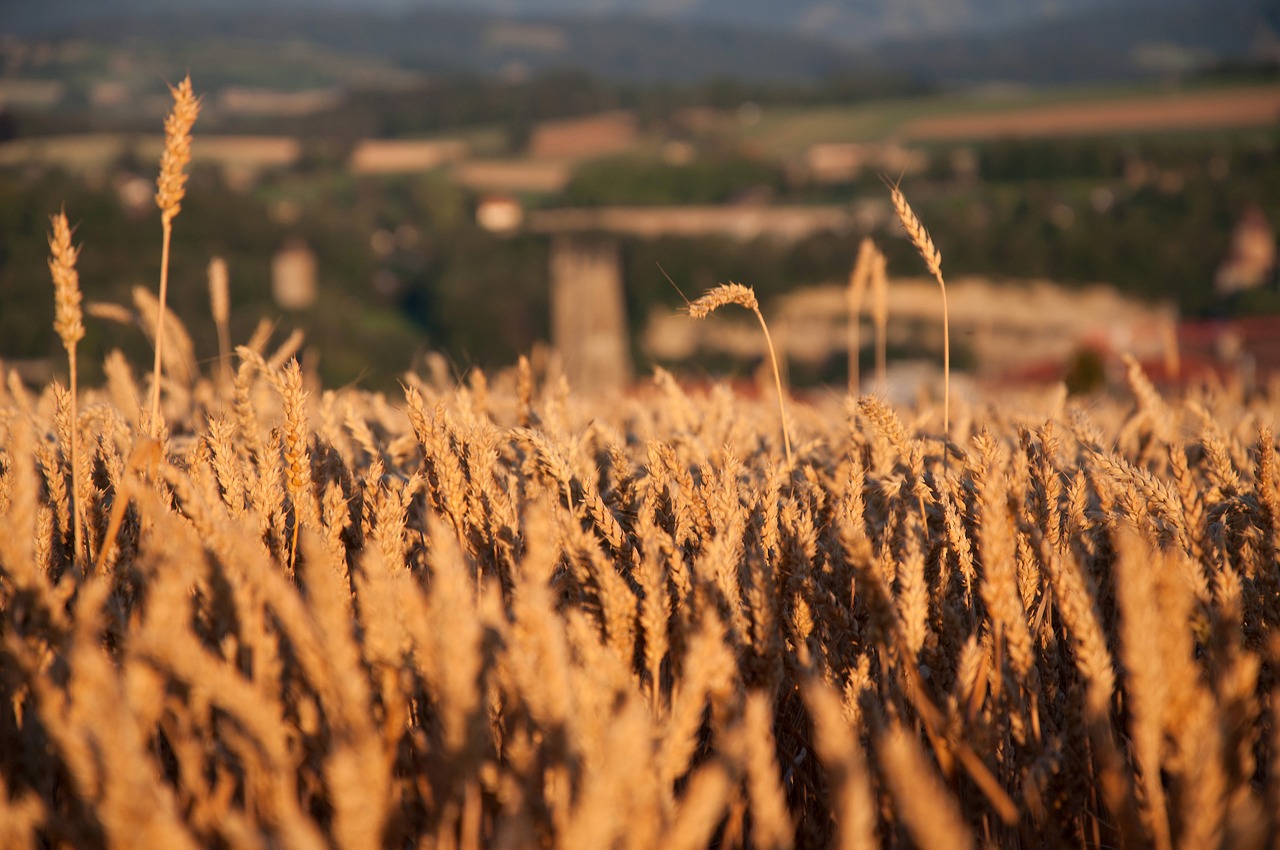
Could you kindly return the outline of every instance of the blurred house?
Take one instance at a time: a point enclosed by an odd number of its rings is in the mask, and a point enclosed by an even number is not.
[[[585,159],[622,153],[634,145],[638,135],[638,121],[633,113],[625,111],[612,111],[576,118],[541,122],[534,127],[528,145],[529,156],[540,159]]]
[[[469,159],[455,164],[452,170],[453,179],[460,185],[478,192],[507,193],[555,193],[565,189],[572,176],[572,169],[567,163],[559,161],[543,161],[520,159],[495,159],[483,160]]]
[[[300,240],[292,240],[276,253],[272,260],[272,293],[277,306],[285,310],[304,310],[310,308],[316,300],[317,286],[317,263],[314,253]]]
[[[284,170],[294,167],[301,158],[302,148],[299,139],[288,137],[241,136],[196,136],[192,143],[193,162],[215,165],[221,169],[224,179],[230,187],[243,191],[251,189],[265,172]],[[158,151],[153,159],[160,158]]]
[[[140,137],[116,133],[90,133],[36,138],[23,138],[0,143],[0,166],[35,165],[54,166],[82,175],[107,175],[121,159],[132,158],[142,162],[158,162],[164,146],[163,136],[157,134]],[[221,170],[229,185],[238,188],[247,188],[265,171],[291,168],[301,159],[301,144],[298,139],[284,136],[206,135],[196,134],[191,147],[193,163],[213,166]]]
[[[528,217],[528,228],[534,232],[551,234],[595,231],[649,238],[671,235],[685,237],[726,236],[734,239],[747,240],[763,237],[785,242],[799,240],[821,232],[844,233],[883,220],[887,212],[887,205],[879,201],[863,201],[851,207],[843,205],[774,205],[754,204],[630,207],[614,206],[533,210]]]
[[[1262,209],[1255,205],[1246,209],[1233,231],[1228,253],[1216,272],[1214,284],[1218,294],[1224,296],[1243,291],[1254,289],[1271,280],[1276,267],[1276,234]]]
[[[836,183],[847,182],[857,178],[865,169],[897,176],[902,175],[907,176],[923,172],[929,166],[929,158],[924,151],[905,147],[894,143],[827,142],[812,145],[806,153],[805,162],[809,178],[818,183]]]
[[[350,168],[353,173],[365,175],[378,174],[413,173],[430,170],[465,158],[469,152],[468,144],[460,140],[368,140],[357,142],[350,157]]]

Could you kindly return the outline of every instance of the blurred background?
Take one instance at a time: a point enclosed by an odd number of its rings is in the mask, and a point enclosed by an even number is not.
[[[661,364],[687,375],[752,375],[764,352],[745,315],[695,326],[677,310],[688,298],[729,279],[755,287],[783,349],[792,386],[845,385],[852,367],[871,372],[878,345],[886,358],[878,380],[906,389],[937,374],[941,342],[938,292],[892,217],[885,181],[898,181],[941,250],[951,298],[953,363],[974,381],[994,385],[1063,380],[1074,390],[1104,385],[1123,351],[1132,351],[1164,382],[1231,373],[1260,381],[1280,367],[1280,306],[1274,225],[1280,221],[1280,2],[1272,0],[849,0],[783,3],[771,0],[185,0],[62,0],[0,9],[0,359],[30,381],[45,381],[61,367],[46,260],[49,215],[64,206],[77,231],[82,289],[93,306],[80,361],[92,370],[112,348],[148,363],[148,341],[136,324],[134,287],[156,288],[161,228],[153,197],[169,85],[189,72],[205,106],[196,125],[191,185],[176,225],[170,301],[207,365],[218,355],[205,278],[211,257],[224,257],[230,273],[234,341],[245,342],[264,318],[281,338],[299,328],[325,383],[385,387],[431,352],[456,376],[555,348],[574,384],[608,390]],[[865,236],[887,255],[890,282],[878,308],[890,317],[881,340],[869,301],[851,368],[847,279]]]

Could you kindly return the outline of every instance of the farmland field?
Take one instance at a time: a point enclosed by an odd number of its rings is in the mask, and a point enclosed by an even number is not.
[[[1185,91],[1156,91],[1133,89],[1030,91],[1011,90],[987,94],[951,95],[839,107],[777,108],[765,110],[758,124],[743,129],[744,136],[765,150],[778,153],[799,153],[813,143],[838,139],[862,141],[890,138],[923,142],[1014,137],[1225,129],[1275,126],[1280,120],[1280,86],[1261,85],[1190,89]]]
[[[145,390],[122,361],[107,363],[108,384],[83,392],[75,424],[62,385],[31,392],[12,379],[0,401],[0,669],[1,819],[9,845],[115,846],[752,847],[1135,845],[1260,846],[1275,827],[1278,747],[1275,688],[1280,491],[1274,435],[1275,396],[1245,398],[1229,387],[1163,399],[1131,364],[1131,397],[1074,403],[1054,393],[959,409],[945,442],[936,405],[897,412],[871,397],[789,405],[796,460],[785,463],[776,407],[717,388],[691,396],[663,372],[622,400],[589,399],[527,365],[454,387],[407,375],[402,398],[323,389],[282,352],[243,348],[230,378],[168,375],[159,442],[140,421]],[[71,428],[78,428],[80,475],[72,475]]]
[[[1065,103],[962,116],[923,118],[908,121],[900,128],[906,137],[917,139],[976,138],[1038,136],[1266,127],[1280,123],[1280,87],[1270,86],[1226,91],[1195,91],[1160,97],[1103,100],[1096,102]]]

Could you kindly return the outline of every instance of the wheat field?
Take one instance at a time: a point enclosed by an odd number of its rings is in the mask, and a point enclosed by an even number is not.
[[[70,227],[59,213],[50,238],[57,332],[68,352],[71,382],[30,389],[9,373],[0,399],[0,848],[667,848],[1270,847],[1280,838],[1280,638],[1280,478],[1274,434],[1280,391],[1246,394],[1231,384],[1163,397],[1130,359],[1125,396],[1070,399],[1061,391],[895,409],[873,396],[744,399],[723,386],[693,393],[661,369],[623,398],[590,399],[528,362],[457,384],[406,374],[400,395],[326,389],[298,365],[299,338],[272,346],[264,333],[229,351],[225,267],[211,266],[212,312],[224,349],[203,369],[180,320],[142,290],[132,317],[157,338],[156,370],[140,377],[121,355],[108,356],[103,386],[78,387],[74,351],[84,332]],[[170,160],[159,191],[166,241],[185,188]]]

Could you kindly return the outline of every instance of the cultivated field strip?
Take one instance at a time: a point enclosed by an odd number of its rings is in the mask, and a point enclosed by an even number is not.
[[[321,390],[292,358],[247,346],[221,376],[166,381],[159,428],[144,409],[149,388],[113,357],[105,386],[81,390],[76,416],[63,386],[31,391],[11,377],[0,397],[0,837],[3,847],[470,848],[930,847],[1265,847],[1276,838],[1280,793],[1275,663],[1280,650],[1280,484],[1272,430],[1278,400],[1220,389],[1162,398],[1131,363],[1128,396],[1077,403],[1057,397],[953,405],[950,442],[940,440],[941,406],[905,411],[867,397],[788,405],[795,461],[788,466],[773,398],[740,399],[721,386],[691,394],[663,371],[621,401],[593,402],[527,365],[450,387],[407,376],[402,396]]]

